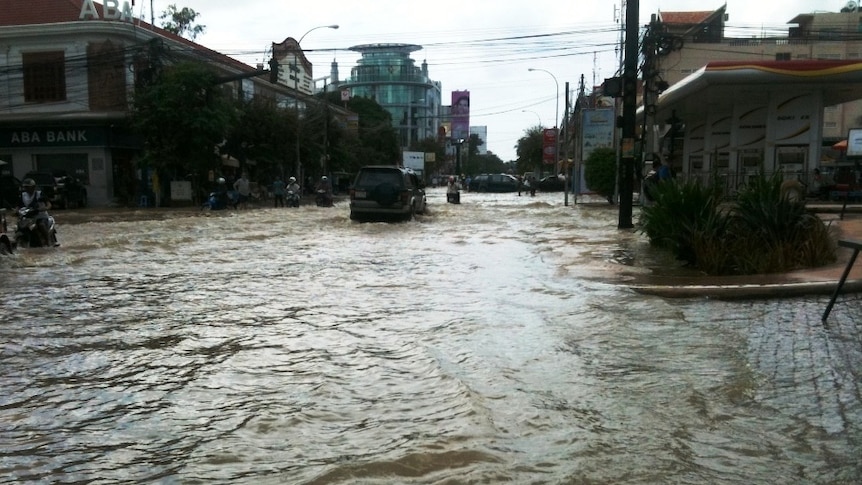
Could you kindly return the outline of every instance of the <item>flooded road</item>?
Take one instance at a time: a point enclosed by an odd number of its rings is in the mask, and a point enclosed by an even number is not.
[[[616,230],[618,208],[599,205],[563,206],[563,194],[462,194],[462,205],[446,204],[444,189],[429,189],[429,213],[408,223],[351,223],[345,201],[332,208],[267,209],[203,214],[178,212],[154,221],[101,215],[86,223],[64,224],[64,212],[56,211],[62,248],[27,251],[0,260],[2,303],[0,363],[0,483],[299,483],[303,484],[380,483],[857,483],[862,481],[862,331],[851,322],[862,321],[858,301],[835,309],[849,324],[823,328],[818,321],[827,299],[821,296],[767,301],[670,300],[637,294],[624,283],[639,274],[665,271],[670,263],[636,232]]]

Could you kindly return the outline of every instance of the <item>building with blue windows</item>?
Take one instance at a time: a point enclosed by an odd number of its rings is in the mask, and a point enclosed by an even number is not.
[[[337,63],[332,65],[331,84],[334,89],[349,90],[351,96],[367,97],[373,99],[391,114],[394,127],[399,131],[400,143],[405,150],[418,141],[428,138],[436,138],[441,121],[441,82],[430,80],[427,63],[423,61],[420,67],[416,66],[415,60],[410,57],[411,53],[422,49],[420,45],[393,43],[356,45],[349,49],[362,54],[356,66],[351,69],[350,79],[338,80]]]

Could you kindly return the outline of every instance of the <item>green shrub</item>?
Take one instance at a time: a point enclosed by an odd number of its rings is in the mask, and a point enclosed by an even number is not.
[[[698,247],[704,244],[703,238],[707,235],[712,238],[721,237],[726,224],[725,220],[726,216],[720,211],[720,197],[716,188],[705,186],[698,182],[682,184],[674,180],[664,180],[654,187],[654,205],[643,208],[640,219],[641,229],[653,244],[670,249],[677,258],[693,265],[697,262],[694,239],[698,239]]]
[[[761,174],[751,178],[730,203],[722,205],[720,193],[716,187],[706,187],[698,182],[680,183],[675,181],[659,183],[655,205],[643,208],[640,221],[641,231],[646,234],[651,243],[668,248],[678,258],[708,274],[757,274],[788,271],[803,268],[820,266],[836,261],[836,243],[832,231],[820,218],[806,210],[804,201],[791,200],[781,193],[781,173],[768,177]]]
[[[593,150],[584,163],[584,178],[587,185],[590,189],[607,198],[611,202],[615,190],[616,170],[616,165],[617,157],[614,149],[605,147],[601,147]]]

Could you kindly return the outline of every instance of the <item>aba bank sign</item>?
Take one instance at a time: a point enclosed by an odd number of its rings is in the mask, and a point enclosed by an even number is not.
[[[122,6],[118,0],[104,0],[103,6],[104,20],[116,20],[128,22],[133,22],[132,10],[133,2],[123,1]],[[79,20],[99,20],[101,19],[93,1],[94,0],[85,0],[82,5],[79,15]]]
[[[44,128],[21,130],[0,130],[0,147],[16,148],[29,147],[47,147],[54,146],[58,147],[79,146],[96,146],[104,144],[106,138],[104,129],[99,127],[90,127],[86,128],[60,128],[54,129]]]

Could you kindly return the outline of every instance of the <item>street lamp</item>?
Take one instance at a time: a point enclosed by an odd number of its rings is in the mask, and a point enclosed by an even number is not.
[[[541,117],[540,116],[537,112],[530,110],[520,110],[523,112],[530,112],[536,115],[537,116],[538,124],[537,126],[541,127],[542,125]]]
[[[297,51],[301,51],[301,43],[305,36],[315,30],[323,28],[338,29],[340,25],[335,24],[331,25],[324,25],[311,28],[302,35],[297,42],[297,48],[294,54],[294,62],[291,68],[294,81],[294,94],[295,98],[294,102],[297,125],[296,123],[296,130],[295,153],[297,168],[296,166],[297,175],[302,181],[302,165],[300,159],[300,138],[301,134],[300,129],[299,100],[298,82],[299,72]]]
[[[553,79],[555,83],[556,88],[555,117],[555,128],[557,131],[555,138],[556,142],[555,151],[555,170],[559,172],[558,168],[559,160],[559,145],[560,131],[558,127],[559,119],[559,85],[557,79],[554,74],[549,71],[544,69],[534,68],[528,68],[528,71],[541,71],[546,73],[550,75]]]

